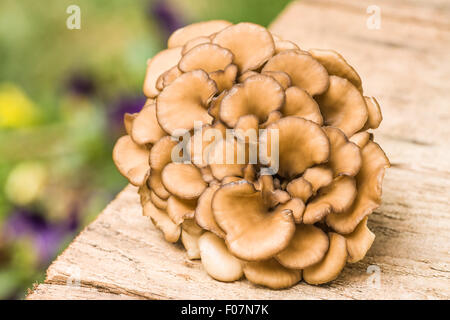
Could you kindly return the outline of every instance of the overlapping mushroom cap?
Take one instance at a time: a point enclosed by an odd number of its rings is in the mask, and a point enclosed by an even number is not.
[[[360,77],[341,55],[331,50],[302,50],[295,44],[272,34],[263,27],[250,23],[233,24],[222,20],[197,23],[177,30],[169,39],[168,47],[149,61],[143,90],[149,100],[138,114],[127,114],[124,119],[127,135],[119,139],[113,151],[113,158],[121,174],[139,188],[144,215],[149,216],[168,242],[182,241],[189,259],[200,259],[207,273],[219,281],[235,281],[243,277],[256,284],[278,289],[292,286],[302,279],[311,284],[320,284],[335,280],[347,262],[352,263],[362,260],[376,237],[367,227],[368,216],[380,205],[382,180],[389,161],[368,130],[377,128],[382,120],[380,108],[375,98],[364,96]]]

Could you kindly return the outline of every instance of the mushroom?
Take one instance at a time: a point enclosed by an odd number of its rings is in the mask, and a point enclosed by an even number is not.
[[[382,115],[380,107],[377,101],[374,97],[364,97],[367,106],[368,114],[368,118],[363,128],[363,130],[372,129],[377,129],[380,124],[382,120]]]
[[[330,185],[333,180],[333,170],[324,165],[321,165],[309,168],[304,172],[302,177],[311,184],[312,190],[312,194],[316,194],[316,193],[320,188]]]
[[[238,143],[236,139],[224,139],[217,141],[212,144],[208,154],[208,163],[212,173],[215,178],[220,181],[228,176],[232,176],[243,177],[243,170],[245,167],[248,154],[245,149],[245,145],[241,143]],[[233,153],[227,152],[227,150],[233,151]],[[244,156],[243,160],[240,156]]]
[[[166,241],[171,242],[176,242],[179,240],[181,233],[181,227],[173,222],[169,217],[166,212],[162,210],[157,208],[151,201],[148,201],[143,204],[143,212],[144,216],[150,217],[153,223],[157,228],[163,232]]]
[[[197,201],[195,199],[193,200],[180,199],[173,195],[168,198],[167,203],[167,207],[166,211],[169,216],[174,223],[180,225],[186,219],[190,219],[194,218],[194,213],[197,205]]]
[[[161,91],[167,86],[171,83],[182,74],[182,73],[178,67],[179,66],[174,66],[160,75],[157,80],[156,84],[156,88],[160,91]]]
[[[153,204],[158,208],[162,210],[166,210],[167,208],[167,200],[161,198],[152,190],[150,193],[150,198]]]
[[[305,90],[309,94],[312,96],[318,95],[323,93],[327,90],[329,83],[328,74],[325,68],[317,61],[308,54],[297,50],[287,50],[279,53],[272,57],[266,64],[262,70],[263,72],[270,71],[282,71],[288,74],[291,80],[291,84]]]
[[[148,179],[148,184],[151,190],[160,198],[165,200],[166,198],[167,200],[170,195],[169,193],[166,189],[162,183],[161,176],[161,171],[158,171],[152,170],[150,175]]]
[[[181,47],[175,47],[177,48],[168,49],[164,50],[159,53],[148,62],[147,69],[143,89],[145,95],[150,98],[156,97],[159,93],[159,91],[156,87],[156,83],[161,74],[168,70],[177,65],[181,57]]]
[[[290,87],[285,91],[286,97],[286,101],[280,111],[285,116],[294,116],[301,117],[305,119],[313,121],[319,125],[323,125],[323,119],[318,105],[314,99],[304,90],[300,88],[296,87]]]
[[[147,148],[140,146],[133,142],[130,136],[127,135],[120,138],[116,143],[113,149],[113,160],[120,173],[130,181],[130,183],[136,186],[144,185],[146,173],[150,170],[149,161],[149,152]]]
[[[211,41],[210,37],[206,36],[199,36],[201,37],[194,38],[190,40],[185,43],[182,49],[182,53],[183,55],[193,48],[199,45],[207,43],[211,43]]]
[[[259,75],[259,73],[255,71],[247,71],[243,73],[242,73],[238,79],[238,82],[241,83],[243,82],[248,78],[252,76]]]
[[[150,152],[149,160],[151,169],[158,172],[162,170],[168,163],[172,162],[172,152],[173,148],[177,145],[177,141],[176,141],[169,136],[165,136],[159,140],[156,144],[154,144]]]
[[[286,187],[287,192],[289,193],[291,197],[300,199],[305,203],[313,194],[313,188],[311,183],[302,177],[301,177],[294,179],[289,182]]]
[[[276,80],[283,88],[285,90],[291,86],[291,81],[288,74],[284,72],[280,71],[265,71],[267,72],[263,72],[262,74],[270,76]]]
[[[231,25],[231,23],[227,21],[221,20],[210,20],[212,21],[201,22],[192,24],[184,27],[177,30],[169,37],[168,42],[168,48],[172,48],[182,46],[186,44],[189,41],[196,38],[210,35],[218,32]]]
[[[156,117],[156,104],[144,105],[144,107],[134,119],[132,128],[131,133],[131,137],[136,143],[141,145],[148,144],[153,144],[157,142],[166,134],[160,127]]]
[[[361,80],[359,76],[352,66],[351,67],[341,55],[333,50],[314,49],[310,49],[308,52],[318,61],[325,67],[329,75],[334,75],[349,80],[362,94],[362,85]]]
[[[227,90],[223,90],[218,96],[214,97],[213,98],[210,103],[210,105],[208,109],[208,114],[212,116],[216,121],[217,122],[219,118],[220,106],[221,103],[223,99],[228,92]],[[219,84],[218,87],[220,86]]]
[[[381,203],[381,185],[383,178],[385,169],[390,166],[389,161],[382,149],[374,141],[369,141],[361,151],[362,159],[362,166],[355,178],[356,180],[357,194],[352,206],[347,210],[338,214],[332,213],[327,216],[326,223],[336,231],[342,234],[348,234],[354,231],[358,224],[367,216],[373,212]]]
[[[372,135],[366,131],[363,131],[359,132],[350,137],[349,141],[353,142],[355,144],[361,149],[368,143],[368,141],[372,139]]]
[[[294,198],[287,200],[287,202],[279,201],[281,203],[277,209],[280,210],[287,210],[292,211],[292,214],[294,218],[295,223],[297,223],[297,224],[302,222],[303,214],[305,209],[305,205],[303,201],[299,198]],[[281,190],[276,190],[279,191]]]
[[[125,130],[127,134],[127,135],[131,135],[132,127],[134,119],[137,117],[138,113],[125,113],[124,116],[124,124]]]
[[[344,175],[355,176],[359,171],[361,167],[361,155],[359,147],[353,143],[349,141],[343,132],[339,129],[332,127],[325,127],[324,129],[329,139],[330,143],[330,155],[329,159],[328,164],[333,171],[335,176]]]
[[[212,203],[213,214],[217,223],[226,234],[225,240],[229,249],[236,257],[249,261],[261,260],[270,258],[285,248],[289,243],[295,230],[295,224],[292,216],[292,212],[287,210],[277,210],[269,211],[269,208],[265,206],[262,197],[262,193],[256,190],[252,184],[243,180],[224,185],[216,191]]]
[[[316,123],[297,117],[286,117],[268,126],[266,132],[260,136],[260,162],[273,164],[271,153],[272,140],[272,130],[277,130],[279,138],[278,142],[279,158],[279,170],[278,174],[283,177],[287,177],[291,178],[302,173],[308,168],[314,165],[327,161],[330,150],[329,140],[323,130]]]
[[[210,232],[205,232],[199,239],[198,243],[199,245],[201,260],[203,266],[208,274],[214,279],[225,282],[230,282],[238,280],[243,276],[243,269],[240,260],[238,259],[229,252],[223,240]]]
[[[260,122],[264,122],[271,111],[280,109],[284,102],[285,96],[284,91],[280,84],[272,77],[261,75],[257,75],[246,79],[242,84],[238,84],[233,86],[224,97],[221,103],[219,116],[222,121],[230,127],[234,127],[241,116],[252,114],[256,116]]]
[[[190,219],[185,219],[181,226],[181,241],[186,250],[188,258],[192,260],[196,259],[200,259],[200,251],[198,243],[200,236],[204,233],[203,229],[196,224],[194,220]]]
[[[347,262],[351,263],[355,263],[363,259],[367,252],[370,248],[375,238],[375,234],[371,232],[367,225],[368,217],[365,217],[358,225],[353,232],[345,236],[348,254]]]
[[[277,54],[283,51],[290,50],[300,50],[300,49],[296,44],[291,41],[287,40],[275,40],[275,54]]]
[[[265,286],[272,289],[282,289],[290,287],[297,283],[301,280],[301,270],[294,270],[283,267],[281,264],[274,259],[264,261],[252,262],[246,263],[244,267],[244,273],[246,278],[251,282],[255,284]]]
[[[329,248],[323,260],[313,265],[308,267],[303,270],[303,278],[307,283],[316,285],[326,283],[335,280],[346,264],[347,255],[346,242],[345,238],[341,235],[336,233],[331,232],[328,234],[329,240]]]
[[[218,91],[219,92],[223,93],[225,90],[229,90],[234,85],[238,70],[236,65],[232,64],[230,64],[223,70],[218,70],[210,73],[209,76],[216,84]],[[218,118],[217,116],[216,119]]]
[[[217,33],[212,42],[230,50],[234,55],[233,63],[237,65],[241,74],[249,70],[256,70],[261,66],[274,54],[275,48],[273,39],[271,35],[264,27],[251,23],[240,23],[228,27]]]
[[[171,162],[165,166],[161,174],[162,182],[166,189],[172,194],[182,199],[195,199],[200,196],[207,186],[206,182],[202,178],[200,170],[192,164],[175,163]]]
[[[223,230],[218,226],[215,220],[211,206],[213,197],[215,193],[219,188],[219,185],[212,185],[207,188],[201,195],[198,200],[198,204],[195,213],[195,220],[198,225],[204,229],[212,232],[221,238],[225,238],[225,234]]]
[[[186,148],[191,157],[191,161],[199,168],[206,168],[208,165],[208,158],[212,148],[214,147],[214,143],[222,140],[226,133],[226,128],[221,122],[217,122],[213,125],[205,125],[199,130],[195,130],[193,136],[189,140],[187,144]],[[208,172],[211,174],[211,178],[213,178],[212,172]],[[211,171],[210,167],[208,171]]]
[[[316,97],[315,98],[318,103],[326,125],[337,127],[343,131],[348,138],[361,129],[362,129],[368,118],[367,106],[363,97],[356,87],[346,79],[335,76],[329,76],[329,89],[321,95]]]
[[[301,224],[296,227],[294,235],[288,247],[279,253],[276,258],[281,264],[287,268],[294,269],[303,269],[321,261],[329,249],[329,240],[327,235],[319,228],[313,225],[307,225]]]
[[[321,189],[316,197],[307,204],[303,217],[303,223],[308,224],[312,224],[321,220],[331,212],[338,214],[348,209],[352,204],[355,199],[357,191],[354,178],[345,175],[338,177],[328,186]]]
[[[227,49],[221,47],[215,44],[205,43],[206,44],[201,44],[193,48],[183,55],[177,67],[183,72],[187,72],[192,71],[197,69],[201,69],[208,73],[220,70],[224,70],[227,66],[231,64],[233,60],[233,53]]]
[[[182,74],[163,90],[158,96],[156,101],[157,105],[156,110],[157,118],[160,125],[166,132],[172,135],[178,130],[190,130],[194,128],[194,122],[197,121],[203,124],[210,124],[213,119],[207,112],[207,106],[217,90],[215,82],[209,78],[207,73],[202,70],[196,70]]]

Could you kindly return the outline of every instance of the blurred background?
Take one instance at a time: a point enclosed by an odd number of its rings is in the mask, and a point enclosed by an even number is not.
[[[49,263],[61,252],[81,229],[88,224],[127,183],[118,173],[111,159],[112,148],[116,139],[124,133],[122,118],[125,112],[138,112],[146,100],[141,90],[145,73],[147,59],[165,47],[168,36],[177,28],[193,22],[211,19],[225,19],[233,22],[248,21],[267,26],[287,4],[288,0],[138,0],[133,1],[113,0],[63,0],[46,3],[30,0],[1,0],[0,5],[0,299],[21,299],[34,283],[42,281]],[[69,5],[78,5],[81,10],[81,30],[69,30],[65,23],[70,14],[65,12]]]

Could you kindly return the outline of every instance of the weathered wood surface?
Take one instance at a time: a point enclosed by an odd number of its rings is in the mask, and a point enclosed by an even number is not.
[[[450,4],[444,0],[424,1],[354,1],[344,0],[314,1],[293,2],[270,27],[273,32],[298,43],[301,48],[332,48],[342,53],[361,75],[366,94],[376,96],[382,106],[384,121],[375,136],[391,160],[392,168],[387,170],[384,185],[382,206],[371,215],[369,225],[377,237],[366,258],[359,263],[348,265],[336,281],[322,286],[312,286],[302,283],[288,290],[274,291],[254,286],[245,280],[233,283],[220,283],[209,278],[198,262],[187,260],[180,246],[166,243],[148,219],[142,216],[135,187],[128,186],[72,243],[48,269],[45,283],[38,286],[27,299],[132,299],[137,298],[160,299],[396,299],[404,298],[423,299],[450,299],[450,99],[450,62],[447,55],[450,50]],[[366,7],[376,3],[381,9],[381,30],[368,30]],[[79,277],[81,288],[65,285],[75,277]],[[367,269],[370,265],[381,273],[368,274]]]

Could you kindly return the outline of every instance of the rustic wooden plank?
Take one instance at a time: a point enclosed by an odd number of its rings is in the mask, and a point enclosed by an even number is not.
[[[27,296],[26,300],[58,300],[62,299],[67,300],[78,300],[82,299],[95,300],[135,300],[136,298],[131,296],[114,294],[109,293],[100,291],[94,288],[78,287],[74,286],[41,284],[37,287]]]
[[[394,166],[386,172],[382,206],[371,215],[369,226],[377,236],[373,246],[363,261],[347,266],[337,281],[321,286],[310,286],[302,283],[288,290],[274,291],[255,286],[244,280],[230,284],[211,280],[202,269],[200,262],[188,260],[180,246],[167,243],[142,213],[135,187],[129,186],[77,237],[63,254],[48,268],[46,282],[37,287],[29,299],[82,298],[217,299],[382,299],[390,298],[450,299],[450,156],[449,129],[450,109],[445,98],[450,87],[450,63],[442,55],[450,50],[449,31],[450,6],[443,0],[423,1],[374,1],[382,10],[381,30],[367,30],[366,25],[366,8],[372,1],[316,0],[292,3],[271,26],[272,31],[286,38],[295,40],[302,48],[333,48],[341,52],[360,73],[367,94],[376,96],[383,108],[384,120],[375,137],[385,150]],[[78,275],[82,287],[76,292],[64,284]],[[380,270],[374,274],[368,274],[367,270]]]

